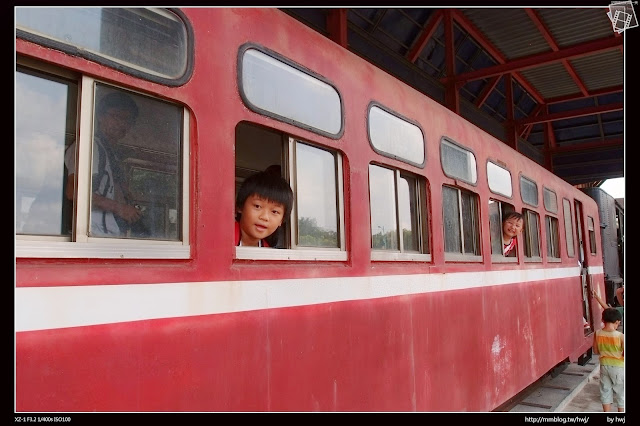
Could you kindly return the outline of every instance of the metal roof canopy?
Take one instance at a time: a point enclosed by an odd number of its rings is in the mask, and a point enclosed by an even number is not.
[[[614,31],[607,13],[608,6],[593,8],[473,8],[446,9],[428,8],[354,8],[346,9],[312,8],[281,9],[286,13],[449,108],[572,184],[578,186],[599,186],[604,180],[624,176],[624,116],[623,112],[624,56],[623,36]]]

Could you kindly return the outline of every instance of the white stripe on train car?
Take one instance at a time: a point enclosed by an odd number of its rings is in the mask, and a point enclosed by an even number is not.
[[[39,287],[21,287],[15,289],[15,332],[106,324],[143,320],[228,313],[308,305],[355,300],[362,300],[443,291],[466,289],[577,277],[581,271],[578,267],[563,268],[535,269],[406,275],[238,281],[146,284]],[[603,274],[603,267],[589,268],[589,274]]]

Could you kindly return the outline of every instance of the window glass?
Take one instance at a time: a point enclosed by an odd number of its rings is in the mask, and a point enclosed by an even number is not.
[[[571,212],[570,201],[566,199],[563,199],[563,210],[565,233],[565,237],[568,257],[574,257],[575,255],[574,241],[573,230],[573,225]]]
[[[253,48],[248,48],[241,54],[240,69],[240,88],[243,98],[249,107],[261,113],[267,112],[286,122],[335,137],[342,132],[342,109],[340,97],[336,89],[326,82],[276,58]]]
[[[298,224],[298,245],[310,247],[339,247],[338,232],[337,199],[337,191],[335,158],[330,152],[297,142],[296,147],[296,180],[297,196],[293,198],[297,204]]]
[[[558,208],[557,205],[557,197],[555,192],[543,187],[543,200],[544,206],[546,210],[552,213],[557,213]]]
[[[65,192],[67,177],[64,166],[65,149],[72,144],[76,137],[77,83],[19,68],[15,75],[15,184],[16,234],[35,235],[70,236],[72,229],[72,202],[66,199]]]
[[[425,191],[425,185],[415,176],[397,170],[371,164],[369,164],[369,179],[372,249],[378,252],[372,252],[372,259],[377,260],[429,260],[424,255],[430,253],[426,243],[427,239]],[[379,251],[397,251],[398,255],[383,254]]]
[[[462,253],[461,230],[460,209],[457,190],[453,188],[444,186],[443,189],[443,212],[445,243],[445,252]]]
[[[170,79],[177,79],[183,77],[187,71],[187,30],[185,24],[175,15],[169,11],[161,9],[127,8],[107,8],[17,7],[15,13],[17,29],[74,48],[74,53],[78,52],[82,55],[93,54],[104,60],[121,64],[132,70],[142,70],[149,74]]]
[[[473,184],[477,183],[477,168],[475,156],[472,152],[461,147],[445,139],[441,140],[441,159],[443,169],[446,175],[452,178],[460,179],[466,182]]]
[[[470,192],[447,186],[443,186],[443,210],[445,245],[445,252],[472,255],[480,255],[480,245],[479,220],[477,195]]]
[[[419,235],[419,218],[416,212],[420,211],[418,206],[417,193],[418,183],[416,179],[405,176],[402,176],[398,181],[398,207],[400,219],[400,228],[402,232],[403,251],[419,251],[419,246],[420,242]]]
[[[89,235],[103,237],[178,240],[181,234],[181,166],[182,108],[151,98],[127,92],[97,83],[95,90],[96,105],[94,119],[94,134],[92,151],[91,210]],[[69,174],[75,173],[75,165],[71,154],[67,160]],[[117,203],[115,209],[104,204]]]
[[[59,258],[188,258],[190,254],[185,209],[189,205],[184,173],[188,162],[183,141],[188,135],[188,118],[183,107],[98,82],[87,76],[76,75],[36,61],[24,61],[19,58],[16,70],[16,190],[15,195],[16,217],[16,257]],[[104,244],[105,238],[115,239],[112,243]],[[76,128],[89,130],[77,133]]]
[[[538,205],[538,197],[537,184],[529,179],[528,179],[521,175],[520,180],[520,184],[522,201],[530,205],[534,206],[534,207]]]
[[[369,110],[369,117],[368,121],[369,131],[369,137],[374,148],[385,155],[402,160],[415,165],[422,165],[425,160],[425,149],[424,138],[421,129],[416,125],[388,112],[377,106],[372,106]]]
[[[512,188],[511,173],[506,169],[490,161],[487,164],[487,178],[489,187],[492,192],[503,195],[507,197],[512,197]]]
[[[396,214],[395,179],[393,170],[373,165],[369,165],[369,170],[370,180],[369,185],[370,195],[372,248],[384,250],[398,250],[398,245],[397,230],[396,225],[397,221]]]
[[[530,258],[540,258],[540,232],[539,217],[537,213],[533,211],[524,209],[524,226],[523,233],[525,257]]]
[[[545,216],[546,236],[547,249],[547,253],[548,257],[553,258],[560,258],[559,239],[558,223],[558,219],[554,217],[549,216]]]
[[[590,250],[591,254],[596,254],[596,244],[595,235],[594,220],[592,217],[588,216],[588,229],[590,246]]]

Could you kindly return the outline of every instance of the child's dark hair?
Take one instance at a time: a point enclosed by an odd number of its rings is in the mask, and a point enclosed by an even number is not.
[[[617,321],[622,321],[622,314],[617,309],[613,308],[606,308],[602,313],[602,322],[607,323],[614,323]]]
[[[245,179],[238,192],[236,199],[236,210],[242,209],[247,198],[254,194],[273,202],[281,203],[285,208],[283,222],[285,222],[290,215],[293,203],[293,193],[287,181],[279,175],[268,172],[259,172]],[[236,213],[236,220],[240,219],[240,213]]]
[[[515,211],[511,211],[506,213],[505,213],[503,217],[503,223],[507,221],[508,219],[515,218],[518,220],[523,220],[524,218],[523,214],[520,213]]]

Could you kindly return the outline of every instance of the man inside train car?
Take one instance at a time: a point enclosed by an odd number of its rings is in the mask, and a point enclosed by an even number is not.
[[[96,109],[95,124],[95,131],[93,144],[91,221],[90,236],[118,237],[124,236],[129,226],[139,220],[142,215],[141,210],[127,202],[130,198],[127,183],[121,166],[121,162],[116,153],[117,143],[124,137],[134,124],[139,112],[135,101],[129,96],[123,92],[115,91],[104,96],[99,102]],[[76,143],[72,143],[65,153],[65,163],[69,176],[66,189],[66,197],[73,200],[74,192],[74,181],[76,154]]]
[[[503,218],[502,230],[503,254],[508,257],[516,257],[516,245],[517,235],[521,233],[523,229],[523,214],[513,211],[512,211],[505,214]]]
[[[235,246],[271,247],[267,240],[284,222],[290,215],[293,203],[293,193],[287,181],[277,174],[267,171],[254,174],[245,180],[238,191],[236,202]]]

